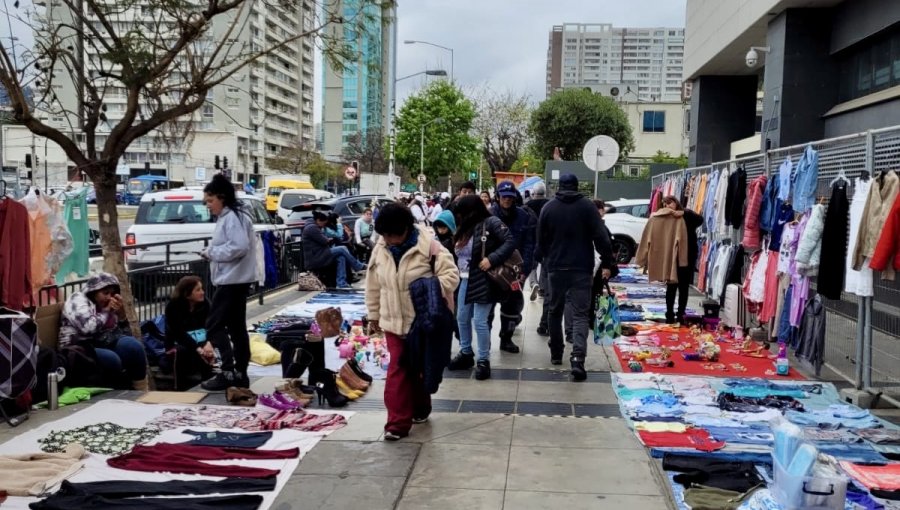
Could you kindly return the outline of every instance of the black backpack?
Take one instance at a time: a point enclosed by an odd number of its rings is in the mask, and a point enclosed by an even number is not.
[[[0,307],[0,412],[5,420],[12,426],[18,425],[23,419],[10,417],[10,414],[27,413],[31,398],[30,393],[37,383],[37,360],[38,354],[37,327],[34,321],[27,314]]]

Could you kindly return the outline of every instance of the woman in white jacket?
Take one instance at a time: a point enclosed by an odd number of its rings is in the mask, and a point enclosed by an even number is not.
[[[216,174],[204,189],[204,200],[212,215],[218,217],[210,244],[201,255],[210,261],[212,283],[216,287],[206,325],[207,337],[219,351],[221,358],[221,371],[200,385],[208,391],[222,391],[232,386],[249,387],[249,380],[246,374],[250,359],[250,343],[246,325],[246,305],[251,283],[257,281],[256,254],[255,246],[256,236],[251,218],[238,201],[232,183],[221,174]]]

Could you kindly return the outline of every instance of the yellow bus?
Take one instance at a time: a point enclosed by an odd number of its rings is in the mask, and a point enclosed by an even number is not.
[[[283,190],[290,189],[315,189],[309,181],[293,179],[273,179],[267,183],[266,204],[267,211],[271,214],[276,214],[278,207],[278,199]]]

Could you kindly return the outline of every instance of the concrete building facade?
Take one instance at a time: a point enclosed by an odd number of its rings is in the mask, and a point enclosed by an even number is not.
[[[267,161],[299,143],[314,145],[314,37],[303,37],[287,43],[245,67],[209,92],[206,103],[197,111],[169,126],[133,142],[120,162],[132,168],[134,174],[143,174],[147,162],[154,171],[191,166],[213,168],[215,153],[203,144],[229,134],[228,151],[217,155],[229,157],[229,165],[235,176],[247,179],[253,172],[267,173]],[[248,21],[236,25],[236,29],[229,32],[232,23],[228,16],[220,16],[198,45],[213,45],[227,36],[234,47],[253,52],[272,47],[313,28],[315,21],[314,2],[307,0],[291,3],[275,3],[255,0],[239,11]],[[128,97],[124,88],[111,86],[105,90],[104,101],[108,122],[97,129],[97,145],[102,146],[106,140],[105,133],[123,117]],[[119,13],[116,21],[119,33],[153,23],[159,17],[149,4],[138,2]],[[65,31],[65,25],[73,22],[73,15],[59,0],[40,0],[35,4],[43,9],[38,15]],[[77,85],[68,72],[58,68],[55,92],[69,112],[77,111]],[[49,125],[69,131],[78,123],[61,112],[49,110],[43,113]],[[85,75],[89,77],[99,72],[97,51],[92,44],[84,44]],[[193,136],[181,136],[181,126],[191,121]],[[35,38],[39,40],[43,35],[36,31]],[[198,159],[197,154],[210,155]]]
[[[586,86],[602,84],[622,84],[626,88],[620,91],[627,101],[677,101],[681,99],[685,28],[618,28],[608,24],[565,23],[553,27],[549,35],[546,77],[546,92],[548,97],[555,90],[571,86]]]
[[[623,163],[623,171],[627,174],[634,174],[630,166],[640,163],[646,163],[660,151],[667,153],[671,156],[676,157],[687,153],[688,106],[681,102],[667,102],[647,103],[635,102],[631,103],[623,101],[620,106],[627,115],[635,142],[635,149],[629,154],[628,161]]]
[[[729,158],[732,143],[752,137],[755,131],[757,93],[761,90],[763,99],[759,149],[783,147],[893,125],[900,124],[900,3],[874,0],[687,0],[684,78],[692,82],[690,160],[692,164],[704,164]],[[745,56],[752,47],[757,47],[758,63],[751,66]]]

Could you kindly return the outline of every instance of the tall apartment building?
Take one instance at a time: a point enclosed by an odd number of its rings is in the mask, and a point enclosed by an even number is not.
[[[195,134],[184,139],[172,135],[177,129],[164,129],[134,141],[119,164],[130,166],[131,175],[143,174],[148,161],[152,172],[188,181],[202,181],[202,172],[194,172],[199,167],[210,169],[205,178],[209,179],[216,155],[229,158],[229,165],[235,176],[247,179],[257,168],[260,174],[269,173],[267,161],[284,150],[302,143],[314,147],[314,41],[312,37],[304,37],[291,42],[248,65],[209,92],[206,103],[192,115],[183,117],[179,122],[193,121]],[[219,16],[197,46],[213,45],[227,36],[234,47],[253,51],[271,47],[314,27],[314,2],[307,0],[295,2],[272,2],[253,0],[239,12],[248,22],[238,24],[238,30],[227,33],[231,25],[230,16]],[[101,147],[106,141],[105,133],[122,118],[126,108],[127,96],[124,87],[111,87],[106,90],[104,101],[108,123],[98,127],[97,146]],[[156,16],[149,3],[139,1],[122,10],[116,20],[118,33],[147,26]],[[74,22],[72,14],[60,0],[38,0],[35,4],[45,9],[40,15],[66,30],[65,24]],[[77,111],[76,83],[61,69],[56,72],[56,93],[70,112]],[[90,44],[84,44],[85,75],[92,76],[98,72],[96,49]],[[48,123],[68,132],[74,119],[47,111]],[[39,40],[42,33],[36,32],[34,37]]]
[[[336,26],[332,28],[332,35],[343,39],[357,55],[357,59],[345,63],[342,69],[337,69],[328,62],[323,62],[323,155],[330,160],[341,160],[344,149],[352,137],[358,133],[364,135],[372,130],[388,131],[395,74],[394,50],[396,46],[396,7],[385,9],[371,3],[365,4],[360,0],[337,0],[344,19],[359,19],[361,7],[366,17],[364,33],[358,33],[347,27]]]
[[[561,88],[607,84],[623,85],[627,88],[619,93],[626,94],[630,88],[631,94],[622,100],[659,101],[681,101],[685,32],[683,28],[617,28],[609,24],[564,23],[553,27],[549,35],[549,42],[546,75],[546,96]]]

